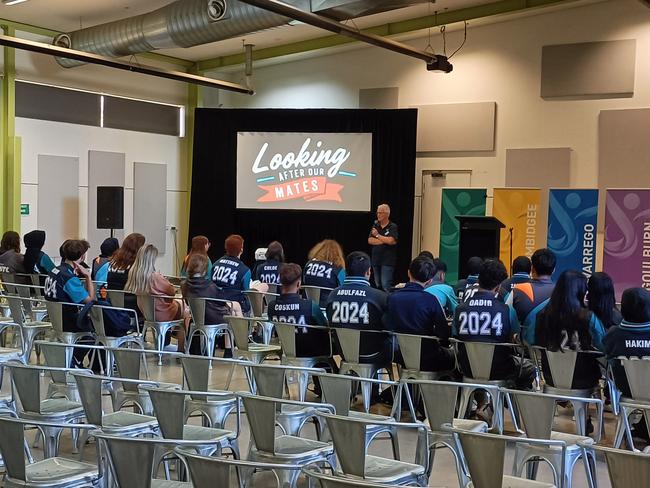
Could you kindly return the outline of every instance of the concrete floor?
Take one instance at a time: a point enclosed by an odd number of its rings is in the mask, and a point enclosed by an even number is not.
[[[447,449],[439,449],[436,454],[429,486],[453,488],[459,486],[452,454]],[[156,357],[148,355],[148,367],[150,379],[164,382],[181,383],[182,369],[174,357],[165,357],[163,366],[158,366]],[[413,461],[415,453],[415,433],[404,431],[400,433],[401,458],[406,461]],[[571,417],[572,413],[570,409],[558,408],[555,430],[574,433],[574,424]],[[210,382],[212,389],[223,389],[229,369],[222,364],[215,363]],[[392,457],[391,443],[385,439],[378,439],[372,443],[369,453],[380,456]],[[236,368],[233,382],[230,389],[234,391],[249,391],[242,367]],[[601,443],[610,446],[614,434],[615,422],[611,413],[606,413],[604,437]],[[597,464],[598,484],[600,488],[611,487],[605,463],[600,459]],[[579,462],[573,470],[573,487],[587,487],[583,464]],[[249,430],[245,414],[242,414],[242,431],[240,442],[242,453],[246,452],[249,439]],[[275,487],[275,479],[266,472],[254,478],[254,486]],[[64,433],[61,442],[61,456],[71,456],[71,441],[69,433]],[[553,481],[550,469],[542,464],[539,471],[538,481]],[[509,474],[512,466],[513,449],[507,449],[504,473]],[[86,446],[84,459],[91,461],[95,459],[95,444]],[[310,423],[303,429],[302,436],[315,438],[315,431]],[[372,412],[387,414],[388,408],[381,405],[372,406]],[[514,431],[506,413],[506,431]],[[39,448],[33,450],[37,460],[43,456]],[[2,389],[5,394],[9,391],[8,381],[6,378]],[[111,410],[110,403],[106,397],[105,406],[106,412]],[[318,401],[310,391],[307,400]],[[193,419],[192,423],[199,423],[199,419]],[[43,385],[49,380],[43,377]],[[306,486],[303,480],[299,486]],[[358,403],[355,408],[362,409]],[[291,388],[295,395],[295,387]]]

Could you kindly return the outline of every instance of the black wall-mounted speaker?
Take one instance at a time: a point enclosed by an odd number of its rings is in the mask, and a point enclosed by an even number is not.
[[[97,229],[124,229],[124,188],[116,186],[97,186]]]

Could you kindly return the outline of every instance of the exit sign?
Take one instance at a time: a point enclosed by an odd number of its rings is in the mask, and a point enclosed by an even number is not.
[[[28,204],[21,204],[20,207],[20,211],[21,215],[29,215],[30,213],[30,205]]]

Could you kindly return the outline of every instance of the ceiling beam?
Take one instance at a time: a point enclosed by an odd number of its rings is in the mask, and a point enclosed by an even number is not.
[[[379,36],[390,36],[409,33],[430,28],[464,21],[544,7],[577,1],[579,0],[501,0],[492,3],[450,11],[440,12],[436,15],[415,18],[381,25],[361,30],[362,33]],[[338,35],[333,35],[276,46],[254,50],[253,55],[254,60],[258,61],[345,45],[356,42],[356,40]],[[203,60],[197,63],[199,71],[203,72],[231,66],[244,64],[245,58],[243,53],[239,53]]]
[[[41,36],[53,38],[62,33],[61,32],[33,25],[0,18],[0,26],[11,28],[18,32],[25,32]],[[134,56],[170,64],[188,69],[194,67],[195,63],[192,61],[166,55],[155,53],[141,53]]]
[[[178,71],[166,70],[151,66],[135,65],[116,59],[85,52],[18,38],[12,36],[0,35],[0,45],[16,49],[20,49],[43,54],[60,57],[132,72],[188,83],[252,95],[254,91],[246,86],[189,73]]]

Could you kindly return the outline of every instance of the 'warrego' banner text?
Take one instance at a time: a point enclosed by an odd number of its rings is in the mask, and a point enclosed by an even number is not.
[[[372,133],[322,133],[238,132],[237,139],[237,207],[255,209],[280,209],[366,211],[370,210],[372,160]]]

